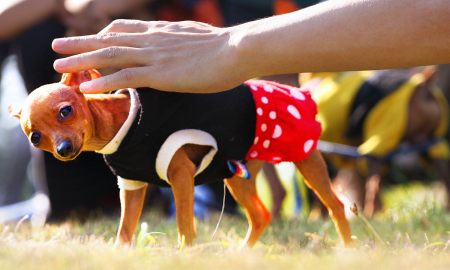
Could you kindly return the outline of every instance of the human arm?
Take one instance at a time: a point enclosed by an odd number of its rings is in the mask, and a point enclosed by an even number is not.
[[[8,1],[0,1],[0,41],[8,40],[19,34],[31,26],[50,17],[56,13],[57,4],[57,0],[12,0]]]
[[[64,0],[64,9],[60,9],[60,17],[69,30],[68,36],[79,35],[84,35],[96,33],[100,31],[110,23],[112,18],[123,15],[152,1],[153,0],[129,0],[125,1],[121,0]]]
[[[204,24],[192,22],[180,22],[176,23],[160,22],[118,21],[108,26],[97,35],[59,40],[55,40],[53,47],[56,52],[68,54],[83,54],[55,61],[55,69],[59,72],[72,72],[85,69],[111,67],[128,68],[112,75],[103,77],[81,86],[82,92],[103,92],[121,88],[146,86],[168,91],[209,93],[227,90],[251,78],[267,75],[301,72],[330,71],[394,68],[450,62],[450,22],[448,18],[450,6],[447,0],[399,0],[395,1],[379,0],[332,0],[291,13],[259,20],[228,28],[217,28]]]
[[[152,0],[128,0],[126,1],[120,0],[30,0],[4,0],[0,2],[0,41],[8,40],[14,37],[30,27],[53,16],[59,15],[62,21],[69,27],[73,26],[86,28],[95,29],[99,32],[106,24],[101,25],[101,28],[96,28],[100,18],[104,21],[104,17],[111,17],[119,15],[151,1]]]

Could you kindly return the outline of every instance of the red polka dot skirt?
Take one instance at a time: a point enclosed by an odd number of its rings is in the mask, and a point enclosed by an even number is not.
[[[315,120],[317,109],[316,103],[312,99],[309,92],[297,88],[268,81],[258,80],[250,80],[244,83],[249,86],[252,92],[255,101],[257,116],[256,125],[255,140],[246,157],[247,160],[255,159],[264,160],[271,163],[278,163],[284,161],[299,161],[305,158],[316,148],[317,142],[321,134],[321,126],[319,122]]]

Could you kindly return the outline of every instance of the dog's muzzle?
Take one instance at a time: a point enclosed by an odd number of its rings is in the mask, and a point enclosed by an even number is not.
[[[73,146],[71,142],[69,141],[63,141],[57,148],[57,153],[62,157],[67,157],[71,154],[73,150]]]

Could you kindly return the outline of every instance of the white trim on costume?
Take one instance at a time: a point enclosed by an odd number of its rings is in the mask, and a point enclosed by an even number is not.
[[[117,178],[117,182],[119,189],[130,190],[136,190],[141,188],[147,185],[147,183],[146,182],[131,180],[125,179],[119,176]]]
[[[130,101],[131,105],[129,114],[126,120],[113,139],[106,145],[101,149],[95,152],[102,154],[111,154],[117,151],[122,141],[125,137],[129,130],[135,118],[140,106],[140,103],[135,89],[127,88],[129,89],[123,89],[119,90],[114,94],[116,95],[125,91],[128,91],[130,95]]]
[[[218,149],[216,141],[213,136],[208,133],[204,131],[193,129],[184,129],[176,132],[170,135],[163,144],[160,149],[157,156],[156,161],[156,170],[159,177],[165,181],[170,184],[168,179],[167,172],[169,165],[174,155],[179,148],[186,144],[192,144],[210,146],[212,147],[210,151],[203,158],[200,164],[196,169],[195,174],[196,175],[202,172],[211,162]]]

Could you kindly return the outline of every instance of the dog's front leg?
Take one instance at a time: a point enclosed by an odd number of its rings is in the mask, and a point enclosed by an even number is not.
[[[146,191],[148,184],[144,184],[146,185],[138,189],[132,190],[120,189],[121,213],[121,217],[117,240],[115,245],[126,244],[130,244],[132,240],[134,234],[141,214],[144,202]]]
[[[186,245],[191,245],[196,237],[196,233],[194,223],[194,178],[196,166],[190,159],[185,151],[185,147],[181,147],[173,156],[169,166],[167,174],[173,191],[174,196],[178,229],[179,236],[178,240],[180,244],[183,238]]]

